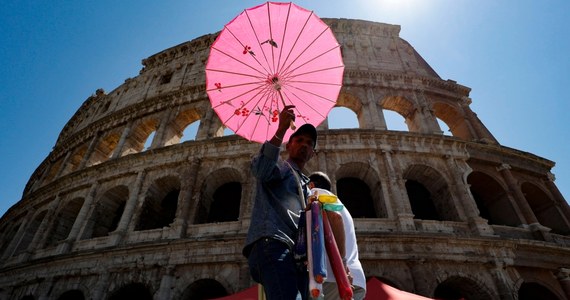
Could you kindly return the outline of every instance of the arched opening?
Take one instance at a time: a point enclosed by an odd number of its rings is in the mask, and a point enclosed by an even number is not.
[[[436,120],[441,130],[443,135],[448,136],[453,136],[452,132],[448,125],[442,120],[438,118],[436,118]]]
[[[518,226],[521,222],[514,209],[509,198],[506,190],[492,177],[484,173],[475,171],[470,174],[467,179],[467,183],[469,184],[471,193],[475,201],[481,217],[487,219],[491,225],[497,225]]]
[[[448,184],[444,176],[434,168],[426,165],[411,165],[404,173],[404,179],[406,182],[406,189],[412,210],[415,215],[415,218],[419,219],[424,218],[428,220],[451,221],[461,221],[451,195]]]
[[[182,137],[180,142],[190,141],[192,140],[196,140],[197,134],[199,128],[200,122],[201,121],[197,120],[188,125],[183,131]]]
[[[239,215],[241,203],[242,183],[242,175],[240,171],[232,168],[224,168],[215,171],[209,174],[202,185],[200,201],[195,216],[194,224],[201,224],[213,222],[219,222],[234,221],[239,219]]]
[[[165,227],[168,227],[175,219],[180,191],[180,183],[178,178],[172,176],[168,176],[157,180],[150,186],[147,192],[138,224],[135,230],[147,230]]]
[[[78,169],[87,151],[87,145],[83,145],[77,149],[71,156],[68,161],[63,172],[62,171],[62,175],[74,172]]]
[[[94,150],[91,154],[87,166],[91,166],[99,164],[106,161],[110,158],[118,143],[120,136],[118,133],[110,133],[98,143]]]
[[[387,209],[386,204],[382,198],[382,192],[379,177],[376,170],[369,164],[358,162],[349,162],[344,164],[337,170],[333,180],[337,180],[335,184],[333,181],[333,191],[339,198],[350,212],[353,218],[387,218]]]
[[[413,102],[402,96],[388,96],[381,101],[382,111],[388,130],[393,130],[415,132],[420,132],[421,126],[421,119]],[[402,118],[404,122],[402,125]]]
[[[14,253],[17,254],[27,250],[34,238],[43,220],[46,216],[48,210],[44,210],[36,215],[33,219],[28,225]]]
[[[225,288],[218,282],[212,279],[201,279],[194,282],[185,289],[182,295],[181,300],[203,300],[217,298],[229,295],[228,294]]]
[[[62,166],[62,160],[64,159],[58,159],[58,160],[53,163],[52,163],[46,176],[44,179],[42,184],[45,184],[50,182],[55,179],[56,176]]]
[[[329,129],[357,128],[359,127],[358,117],[355,112],[350,109],[345,107],[341,107],[337,106],[332,109],[328,115],[328,125]]]
[[[124,208],[129,195],[129,191],[127,187],[123,186],[118,186],[109,190],[102,195],[100,199],[96,202],[94,211],[87,224],[83,234],[82,239],[86,239],[106,236],[117,228],[118,224],[123,213]]]
[[[164,146],[174,145],[186,141],[197,140],[201,123],[201,112],[195,108],[186,108],[176,115],[176,116],[168,125],[164,131],[164,135],[163,138],[164,142]]]
[[[153,298],[152,294],[149,290],[144,284],[140,283],[131,283],[121,287],[110,295],[109,300],[122,300],[127,299],[148,300],[152,300]]]
[[[229,128],[225,127],[223,129],[223,136],[226,136],[235,135],[235,132]]]
[[[151,118],[146,118],[135,123],[130,130],[127,138],[121,150],[121,157],[129,154],[138,153],[146,149],[148,149],[152,146],[154,138],[154,133],[158,127],[158,120]]]
[[[79,212],[84,202],[84,198],[76,198],[60,206],[61,208],[56,217],[54,226],[48,236],[46,242],[46,246],[53,246],[59,241],[66,239],[69,234]]]
[[[444,300],[463,300],[467,299],[472,300],[485,300],[492,299],[490,294],[485,287],[480,285],[476,282],[471,279],[457,276],[454,276],[447,279],[438,285],[434,292],[434,298]]]
[[[414,180],[407,180],[405,184],[406,189],[409,199],[412,211],[415,219],[432,220],[443,221],[443,218],[439,214],[435,206],[429,190],[420,183]]]
[[[538,283],[530,282],[525,282],[521,284],[518,293],[518,300],[533,300],[540,299],[557,300],[561,299],[546,287]]]
[[[433,107],[434,113],[438,120],[441,129],[445,135],[451,135],[465,140],[469,140],[473,139],[472,133],[464,115],[455,107],[443,102],[434,102]]]
[[[213,201],[209,211],[207,223],[222,222],[237,221],[239,217],[239,213],[241,200],[242,187],[240,182],[228,182],[217,188],[213,195]]]
[[[386,124],[386,126],[388,130],[397,131],[408,131],[408,126],[407,126],[405,118],[398,113],[394,111],[388,110],[384,110],[383,112]]]
[[[339,198],[349,211],[353,218],[376,218],[377,216],[375,212],[373,201],[370,190],[367,184],[358,178],[350,177],[338,179],[336,184]]]
[[[143,151],[149,150],[151,148],[155,135],[156,131],[152,131],[148,136],[144,142]]]
[[[2,256],[16,235],[18,230],[22,224],[20,219],[18,219],[14,221],[9,223],[5,223],[4,226],[0,232],[0,238],[1,236],[0,245],[0,257],[3,257]]]
[[[59,300],[84,300],[85,298],[83,292],[79,290],[70,290],[65,292],[56,299]]]
[[[560,209],[552,199],[550,199],[548,195],[536,185],[527,182],[522,184],[521,189],[526,199],[539,222],[541,224],[547,227],[551,228],[551,232],[554,233],[565,235],[570,233],[570,229]]]

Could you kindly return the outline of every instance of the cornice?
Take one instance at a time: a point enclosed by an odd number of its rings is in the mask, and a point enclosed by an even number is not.
[[[343,84],[344,87],[357,86],[375,86],[393,89],[397,87],[400,89],[413,90],[423,88],[435,88],[463,96],[468,97],[471,89],[465,86],[459,85],[456,81],[450,80],[441,80],[441,79],[405,73],[384,72],[376,71],[363,70],[345,69]],[[421,86],[414,85],[413,82],[421,83]],[[401,83],[401,86],[396,86],[392,83]],[[357,80],[355,83],[350,80]],[[358,79],[363,79],[359,81]]]

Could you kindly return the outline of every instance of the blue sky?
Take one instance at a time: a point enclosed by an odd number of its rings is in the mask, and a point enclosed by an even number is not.
[[[0,215],[20,199],[27,180],[52,149],[62,128],[84,101],[99,88],[110,91],[122,84],[126,78],[136,77],[142,66],[141,60],[162,50],[219,30],[244,9],[263,3],[262,1],[232,0],[184,1],[180,0],[162,1],[22,1],[4,2],[0,14],[0,197]],[[451,79],[471,88],[472,108],[502,145],[534,154],[556,162],[553,172],[556,176],[556,184],[566,199],[570,199],[570,171],[569,98],[567,90],[570,85],[570,26],[566,20],[570,7],[570,1],[490,0],[479,1],[451,0],[307,0],[294,3],[311,10],[321,17],[360,19],[400,25],[400,36],[411,44],[444,80]]]

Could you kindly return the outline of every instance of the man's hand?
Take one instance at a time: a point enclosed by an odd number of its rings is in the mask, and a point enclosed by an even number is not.
[[[293,109],[295,106],[293,105],[289,105],[284,107],[284,108],[279,114],[279,121],[278,128],[276,132],[270,141],[270,143],[274,145],[279,147],[283,142],[283,138],[285,134],[289,128],[290,124],[295,120],[295,115]]]

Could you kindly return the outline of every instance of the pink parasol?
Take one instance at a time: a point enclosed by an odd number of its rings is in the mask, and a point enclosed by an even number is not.
[[[325,118],[336,102],[342,83],[344,67],[339,45],[330,28],[312,12],[291,3],[268,2],[245,10],[225,26],[213,44],[206,67],[206,89],[213,107],[223,123],[237,134],[249,140],[261,142],[271,139],[278,126],[278,115],[285,105],[294,105],[297,126],[308,123],[318,126]],[[288,131],[283,140],[287,140],[292,132]]]

